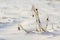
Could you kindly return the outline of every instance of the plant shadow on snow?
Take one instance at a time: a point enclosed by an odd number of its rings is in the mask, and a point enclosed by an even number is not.
[[[47,32],[49,31],[45,32],[34,32],[32,31],[28,33],[26,33],[26,35],[28,34],[31,35],[29,34],[34,35],[39,35],[48,36],[57,37],[55,36],[60,36],[60,31],[56,30],[52,31],[54,32]]]
[[[46,31],[48,32],[43,32],[40,34],[50,36],[51,35],[55,37],[57,35],[55,33],[51,32],[50,32]]]

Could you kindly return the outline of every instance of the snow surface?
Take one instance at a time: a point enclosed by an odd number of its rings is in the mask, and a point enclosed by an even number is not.
[[[0,0],[0,40],[60,40],[60,1],[55,1],[41,0]],[[35,30],[36,29],[36,25],[37,25],[34,18],[32,16],[32,10],[31,12],[32,5],[34,5],[38,8],[39,12],[39,16],[41,20],[42,26],[45,26],[46,22],[46,19],[49,15],[49,21],[48,25],[49,25],[47,29],[49,31],[47,32],[33,32],[27,33],[23,30],[21,28],[20,32],[17,28],[18,26],[18,24],[20,24],[27,30],[32,31],[30,30]],[[53,30],[52,27],[52,23],[53,25]]]

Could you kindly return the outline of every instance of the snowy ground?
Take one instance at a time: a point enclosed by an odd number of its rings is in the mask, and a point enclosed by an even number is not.
[[[37,0],[0,0],[0,40],[60,40],[60,1],[56,1],[50,2],[52,1]],[[46,21],[45,23],[47,17],[49,16],[49,24],[47,25],[49,25],[47,29],[49,32],[36,32],[26,33],[24,30],[18,31],[17,26],[18,28],[18,24],[21,24],[25,29],[30,30],[35,30],[36,26],[36,24],[35,20],[32,16],[32,13],[31,8],[33,4],[36,5],[37,9],[38,8],[41,21],[43,27],[44,26],[45,26]],[[52,23],[53,25],[53,30],[52,27]]]

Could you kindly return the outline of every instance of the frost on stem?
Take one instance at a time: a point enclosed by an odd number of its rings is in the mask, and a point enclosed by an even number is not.
[[[24,29],[22,25],[18,25],[21,26],[17,29],[21,29],[20,28],[26,32],[27,33],[29,33],[33,31],[29,31],[25,29]]]
[[[33,13],[36,19],[36,22],[38,26],[38,29],[36,30],[40,31],[41,31],[41,30],[45,32],[46,30],[43,29],[39,18],[38,10],[39,9],[35,8],[34,4],[32,7],[32,11],[35,13]]]
[[[47,29],[48,25],[49,17],[47,17],[46,20],[46,24],[45,31]]]

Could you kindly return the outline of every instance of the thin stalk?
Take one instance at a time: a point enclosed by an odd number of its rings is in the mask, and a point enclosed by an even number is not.
[[[32,10],[34,11],[34,15],[36,19],[36,22],[38,25],[39,30],[37,31],[41,31],[42,28],[42,31],[46,32],[44,31],[47,31],[43,29],[41,23],[39,18],[38,9],[36,9],[33,5]]]
[[[48,26],[49,16],[46,20],[46,25],[45,30],[46,30]]]
[[[19,26],[23,29],[21,30],[24,30],[26,33],[30,33],[32,31],[29,31],[25,29],[24,29],[22,25]]]

